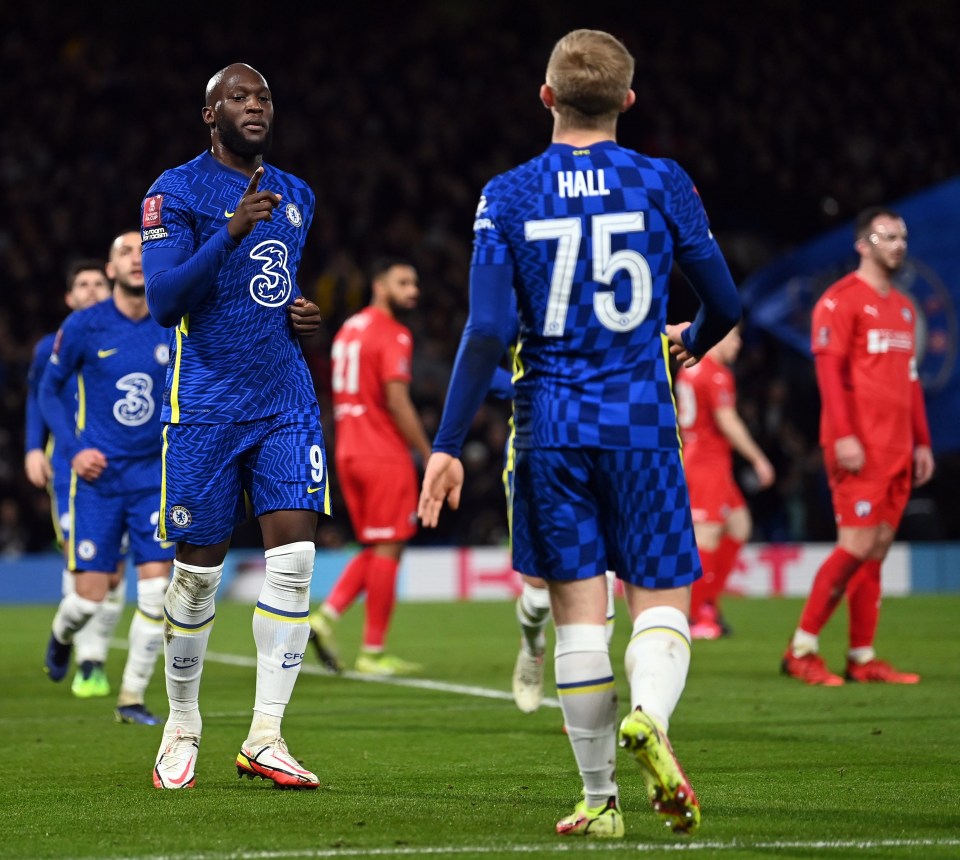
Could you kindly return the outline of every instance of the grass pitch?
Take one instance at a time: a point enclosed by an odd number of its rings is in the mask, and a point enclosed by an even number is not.
[[[399,685],[324,676],[310,653],[283,726],[291,750],[322,779],[318,792],[280,792],[263,781],[238,780],[233,762],[249,724],[255,678],[250,606],[220,602],[201,693],[204,730],[194,791],[158,792],[150,781],[161,729],[114,724],[111,699],[77,701],[65,682],[53,685],[40,669],[54,607],[0,607],[0,645],[4,658],[0,710],[5,752],[0,774],[0,857],[213,860],[349,857],[495,857],[666,854],[729,858],[778,857],[943,858],[960,856],[960,623],[960,596],[930,596],[886,600],[877,645],[881,655],[924,676],[919,686],[850,685],[815,689],[778,675],[779,660],[800,611],[800,601],[728,599],[725,608],[736,635],[718,642],[696,642],[688,685],[671,724],[671,740],[703,804],[703,827],[693,839],[667,833],[647,806],[636,764],[622,753],[619,772],[628,836],[622,842],[596,843],[554,836],[554,823],[579,800],[579,780],[555,701],[531,716],[517,712],[508,693],[518,635],[510,603],[400,604],[389,643],[398,654],[427,666],[421,678]],[[824,656],[835,671],[843,669],[845,626],[843,608],[822,636]],[[621,661],[630,628],[622,609],[612,644],[623,713],[629,708]],[[353,659],[359,639],[361,609],[357,606],[339,626],[345,658]],[[148,705],[166,713],[160,670],[148,694]],[[112,649],[107,672],[116,690],[125,654]],[[549,667],[547,695],[554,696]]]

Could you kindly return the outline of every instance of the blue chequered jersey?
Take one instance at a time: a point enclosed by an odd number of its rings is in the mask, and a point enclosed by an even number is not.
[[[162,445],[159,396],[162,391],[168,364],[168,332],[149,316],[135,322],[121,313],[111,298],[85,309],[70,314],[61,327],[41,387],[41,399],[49,380],[57,387],[76,375],[78,394],[76,417],[77,450],[90,447],[99,449],[108,457],[159,457]]]
[[[283,197],[270,222],[260,222],[223,263],[211,294],[175,327],[171,340],[171,363],[164,394],[162,421],[173,423],[228,423],[265,417],[305,406],[315,399],[313,383],[298,342],[288,322],[286,307],[301,294],[295,278],[315,206],[315,195],[308,185],[297,177],[265,163],[259,189],[277,192]],[[149,190],[143,205],[157,207],[153,220],[144,217],[142,235],[144,251],[154,248],[186,249],[192,253],[226,225],[228,213],[233,212],[249,182],[248,177],[220,163],[208,151],[189,162],[163,173]]]
[[[583,149],[554,143],[540,156],[491,180],[484,189],[476,216],[473,265],[511,265],[521,328],[515,358],[516,447],[677,448],[678,440],[664,333],[669,281],[673,263],[708,258],[716,248],[702,203],[689,176],[672,160],[649,158],[607,140]]]
[[[40,339],[35,346],[31,363],[28,372],[26,409],[25,450],[44,449],[50,460],[54,475],[67,475],[71,468],[63,445],[58,445],[39,408],[38,400],[40,380],[52,353],[56,333],[52,332]],[[77,407],[77,386],[76,377],[72,377],[64,386],[60,393],[62,408],[75,419]]]

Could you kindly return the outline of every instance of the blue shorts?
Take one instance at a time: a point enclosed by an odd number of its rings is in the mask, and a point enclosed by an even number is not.
[[[68,565],[71,570],[113,572],[127,551],[127,539],[132,561],[136,565],[157,561],[171,561],[174,556],[173,544],[160,540],[157,534],[160,494],[160,462],[156,456],[141,458],[112,458],[100,478],[91,482],[72,476],[69,495],[70,525],[68,547]]]
[[[688,496],[679,450],[615,450],[591,449],[516,450],[512,513],[512,539],[513,567],[519,572],[552,580],[586,579],[614,569],[621,580],[649,589],[669,589],[689,584],[702,575],[693,529]]]
[[[229,538],[235,526],[247,518],[245,495],[249,497],[255,517],[277,510],[310,510],[330,514],[326,456],[318,406],[314,403],[302,409],[248,422],[228,424],[169,424],[164,427],[163,477],[160,533],[165,539],[200,546],[217,544]]]

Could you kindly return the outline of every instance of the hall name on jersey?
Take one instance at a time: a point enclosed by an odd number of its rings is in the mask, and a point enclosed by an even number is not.
[[[610,195],[610,190],[606,187],[604,171],[600,170],[577,170],[561,171],[556,174],[558,186],[558,194],[562,198],[605,196]]]

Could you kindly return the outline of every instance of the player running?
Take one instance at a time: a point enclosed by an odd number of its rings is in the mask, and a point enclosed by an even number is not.
[[[39,404],[55,437],[63,445],[72,469],[69,498],[70,532],[67,548],[68,568],[75,573],[75,590],[61,599],[53,624],[44,665],[51,680],[60,681],[67,672],[75,634],[89,623],[119,583],[118,565],[123,554],[124,534],[129,535],[130,553],[137,570],[137,610],[130,625],[128,653],[116,706],[117,721],[154,725],[160,722],[145,706],[145,694],[161,649],[163,600],[169,577],[173,546],[159,539],[156,533],[160,495],[160,424],[157,394],[162,388],[169,357],[167,332],[149,316],[144,293],[140,237],[135,231],[118,234],[111,246],[106,273],[115,281],[112,298],[70,315],[61,327],[39,389]],[[79,394],[76,416],[62,395],[76,377]]]

